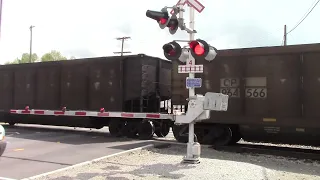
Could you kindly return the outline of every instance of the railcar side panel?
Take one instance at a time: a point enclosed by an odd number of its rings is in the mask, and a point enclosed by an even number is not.
[[[141,95],[141,89],[142,69],[142,64],[141,59],[137,58],[138,59],[132,58],[128,59],[124,59],[123,61],[124,77],[124,87],[126,90],[124,95],[124,99],[125,101],[130,100],[139,99]]]
[[[316,124],[320,127],[320,120],[319,122],[320,114],[320,110],[319,112],[320,104],[320,99],[319,101],[320,95],[320,52],[316,52],[318,53],[305,53],[300,56],[303,62],[303,107],[304,109],[303,114],[306,119],[308,119],[308,123]]]
[[[35,102],[35,106],[30,108],[41,109],[61,109],[60,100],[60,95],[61,85],[60,81],[61,71],[61,63],[57,62],[49,62],[42,64],[42,66],[37,66],[36,79],[36,85]]]
[[[171,96],[171,75],[172,65],[170,61],[160,60],[159,61],[160,67],[160,71],[158,76],[159,80],[160,95],[164,97],[162,98],[169,99]]]
[[[92,60],[89,63],[89,100],[88,109],[97,111],[101,108],[104,108],[109,111],[119,111],[123,109],[123,105],[122,94],[123,90],[122,85],[122,65],[121,61],[116,58],[111,59],[101,58],[102,59]]]
[[[185,80],[188,75],[189,74],[182,73],[178,73],[178,66],[186,63],[180,63],[177,59],[176,61],[172,61],[172,76],[171,80],[172,92],[172,96],[171,103],[173,106],[178,105],[186,105],[188,102],[186,100],[188,97],[189,96],[188,91],[186,88]]]
[[[141,59],[141,95],[144,97],[154,96],[157,90],[156,88],[159,88],[157,83],[158,81],[157,77],[158,79],[157,73],[159,73],[159,65],[157,61],[151,58],[145,57]]]
[[[14,78],[13,67],[6,68],[2,68],[1,66],[0,71],[0,93],[1,97],[0,104],[0,110],[8,110],[13,107],[13,98],[14,86],[13,88],[14,82]]]
[[[61,72],[61,106],[71,110],[83,110],[88,108],[88,89],[89,91],[88,84],[88,60],[78,60],[74,61],[65,61],[62,63]]]
[[[14,95],[13,97],[14,105],[12,108],[17,108],[23,109],[27,106],[34,107],[35,105],[35,99],[36,79],[36,68],[38,64],[23,64],[21,65],[16,67],[14,73]]]
[[[207,92],[220,92],[229,95],[229,104],[227,112],[219,112],[211,111],[211,119],[219,121],[223,119],[224,121],[228,120],[237,121],[238,116],[243,116],[243,103],[244,97],[242,88],[243,86],[243,73],[244,61],[242,57],[229,57],[217,56],[216,60],[212,62],[209,62],[203,59],[197,59],[197,63],[204,65],[204,72],[201,74],[196,74],[196,77],[200,77],[203,79],[203,83],[202,88],[196,89],[196,93],[204,95]]]
[[[245,116],[252,116],[269,118],[290,117],[301,117],[301,108],[299,96],[300,90],[300,62],[298,54],[286,55],[252,56],[247,58],[245,84]]]

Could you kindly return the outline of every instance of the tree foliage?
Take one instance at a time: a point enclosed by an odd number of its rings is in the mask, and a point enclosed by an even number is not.
[[[72,60],[77,58],[75,56],[71,56],[69,59]]]
[[[54,61],[67,60],[67,58],[62,55],[59,51],[53,50],[45,54],[41,57],[41,62]]]
[[[19,64],[26,63],[30,63],[30,58],[29,53],[23,53],[20,58],[17,58],[13,61],[5,63],[7,64]],[[38,57],[36,53],[33,53],[31,57],[31,63],[36,62],[38,59]]]
[[[54,61],[66,60],[69,58],[67,58],[60,53],[59,51],[53,50],[49,52],[42,55],[40,59],[36,53],[33,53],[31,57],[31,63],[37,62],[41,62]],[[29,53],[23,53],[20,58],[16,58],[15,60],[5,63],[6,64],[15,64],[30,63],[30,58]],[[76,57],[72,56],[68,59],[76,59],[74,58]]]

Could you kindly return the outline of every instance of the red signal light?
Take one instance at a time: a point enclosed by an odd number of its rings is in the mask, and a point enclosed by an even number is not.
[[[171,50],[167,53],[171,56],[174,56],[176,52],[176,51],[172,49],[173,50]]]
[[[162,24],[166,24],[167,20],[168,19],[162,18],[160,18],[160,23]]]
[[[196,41],[191,41],[189,44],[190,49],[194,50],[194,49],[199,43]]]
[[[190,42],[189,43],[190,51],[192,56],[196,58],[200,57],[203,58],[208,61],[212,61],[216,57],[217,53],[217,49],[209,45],[206,41],[199,39],[195,40],[194,40]]]
[[[157,22],[159,25],[161,29],[162,29],[166,28],[168,23],[169,17],[168,12],[157,11],[147,10],[146,15],[147,17],[157,21]]]
[[[195,46],[194,51],[196,55],[203,55],[205,53],[205,49],[199,44]]]
[[[179,22],[176,16],[172,16],[169,21],[167,25],[167,26],[169,29],[170,34],[175,34],[178,29],[179,23]]]
[[[175,60],[179,58],[181,54],[182,50],[181,51],[181,47],[177,42],[173,41],[173,42],[168,43],[164,45],[163,46],[163,51],[166,58],[170,60]]]
[[[172,44],[166,44],[168,45],[164,45],[163,50],[164,48],[164,52],[168,54],[170,56],[175,56],[176,52],[176,51],[173,46]]]
[[[179,21],[175,14],[174,16],[173,14],[170,18],[168,12],[166,11],[160,10],[162,11],[156,11],[148,10],[147,9],[146,14],[147,17],[157,21],[157,24],[158,22],[160,28],[163,29],[167,27],[168,27],[170,34],[175,34],[179,26]]]
[[[199,42],[195,41],[191,41],[189,44],[190,49],[193,51],[194,51],[195,54],[199,56],[203,55],[205,53],[205,49],[204,48]]]
[[[197,41],[191,41],[189,44],[189,46],[191,50],[195,55],[200,56],[204,55],[206,52],[206,50],[204,46],[201,42]]]

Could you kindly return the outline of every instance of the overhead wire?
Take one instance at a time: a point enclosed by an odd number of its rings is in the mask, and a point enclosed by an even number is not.
[[[299,23],[297,23],[297,25],[288,32],[285,34],[289,34],[290,33],[298,27],[308,16],[310,14],[320,1],[320,0],[317,0],[317,1],[305,16],[301,19]]]
[[[309,8],[301,18],[299,21],[299,22],[303,20],[302,19],[306,16],[307,16],[308,12],[312,9],[315,4],[316,4],[317,0],[315,0],[312,4],[312,6],[311,4]]]

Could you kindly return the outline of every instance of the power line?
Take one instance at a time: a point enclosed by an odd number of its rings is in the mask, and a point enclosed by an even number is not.
[[[301,18],[299,21],[299,22],[303,20],[302,19],[306,16],[307,16],[308,13],[312,8],[315,4],[317,0],[315,0],[309,8]]]
[[[311,9],[305,16],[306,17],[302,18],[302,20],[293,28],[286,34],[288,34],[297,28],[308,16],[310,14],[320,1],[320,0],[317,0],[317,1]]]
[[[126,52],[122,51],[124,50],[124,40],[129,39],[132,37],[119,37],[115,39],[120,40],[121,40],[121,51],[119,52],[114,52],[114,54],[121,54],[122,57],[124,53],[131,53],[130,51],[124,51]]]

